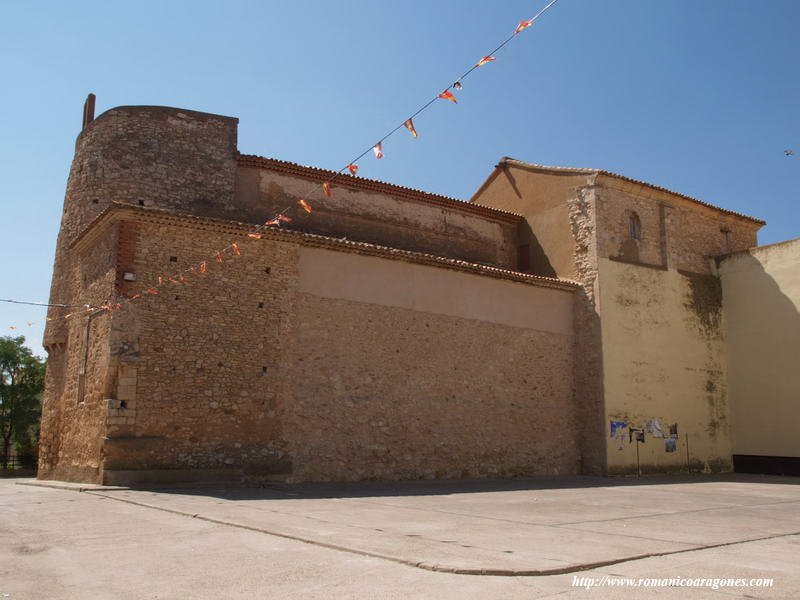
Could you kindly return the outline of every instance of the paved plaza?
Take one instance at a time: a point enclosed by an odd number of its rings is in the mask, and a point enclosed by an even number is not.
[[[136,490],[29,480],[0,479],[0,599],[82,598],[216,598],[596,598],[800,598],[800,480],[792,478],[728,475],[630,480],[587,477],[480,481],[320,484],[289,487]],[[774,579],[773,586],[665,587],[631,583],[639,578],[728,579]],[[576,585],[576,578],[595,587]],[[629,578],[625,588],[616,578]]]

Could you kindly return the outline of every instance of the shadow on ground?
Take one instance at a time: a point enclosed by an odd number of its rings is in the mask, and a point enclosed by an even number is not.
[[[647,476],[639,478],[610,478],[581,476],[539,477],[504,479],[392,481],[288,484],[269,483],[259,487],[241,486],[211,486],[204,488],[185,486],[173,486],[134,488],[140,491],[157,491],[163,494],[176,494],[242,500],[267,500],[271,498],[283,498],[333,499],[408,496],[435,496],[456,494],[596,488],[617,488],[660,485],[693,484],[717,482],[762,483],[789,485],[800,485],[800,478],[766,475],[728,473],[728,474],[669,476]]]

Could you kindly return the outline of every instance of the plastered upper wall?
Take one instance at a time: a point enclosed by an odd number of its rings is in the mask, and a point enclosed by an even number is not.
[[[629,432],[631,427],[644,429],[650,419],[657,419],[668,438],[668,425],[677,424],[676,452],[667,452],[666,439],[647,433],[643,444],[639,444],[639,458],[644,472],[684,470],[689,465],[693,469],[729,470],[731,449],[727,391],[725,345],[721,328],[722,298],[717,278],[709,275],[683,274],[673,270],[660,270],[601,259],[599,272],[605,394],[607,417],[605,437],[608,449],[609,472],[613,474],[636,474],[636,442],[630,443]],[[619,436],[611,437],[610,421],[619,421],[628,425]]]
[[[796,430],[800,419],[800,278],[800,238],[734,254],[725,258],[719,266],[723,293],[724,330],[728,345],[728,380],[733,430],[733,450],[735,454],[792,457],[800,457],[800,439]]]
[[[355,240],[475,262],[480,262],[511,269],[516,269],[517,228],[519,220],[509,215],[499,215],[493,218],[455,209],[374,192],[355,189],[347,186],[348,177],[342,176],[331,197],[325,197],[319,184],[304,178],[292,176],[265,168],[240,167],[237,174],[236,198],[239,206],[252,207],[247,220],[259,221],[296,204],[301,197],[313,204],[313,214],[308,214],[301,210],[292,210],[293,226],[318,234]]]
[[[625,422],[628,426],[621,439],[612,439],[607,422],[608,471],[629,474],[636,470],[636,449],[629,436],[630,427],[644,428],[649,420],[657,418],[662,427],[678,424],[675,452],[667,452],[667,440],[648,433],[638,452],[643,470],[658,471],[686,469],[730,470],[731,440],[727,380],[726,346],[721,326],[722,295],[718,278],[713,275],[713,258],[736,248],[741,249],[754,245],[761,224],[647,185],[600,173],[596,185],[599,310],[602,326],[604,380],[607,420]],[[632,219],[638,221],[638,238],[633,234]]]
[[[300,291],[324,297],[345,299],[352,301],[407,309],[548,332],[569,336],[573,335],[573,292],[481,277],[454,271],[445,271],[408,263],[316,249],[303,248],[299,256],[300,273],[299,286]]]
[[[526,224],[521,227],[518,245],[527,247],[530,263],[530,272],[546,276],[556,276],[571,279],[578,279],[574,256],[575,244],[569,204],[578,194],[577,190],[591,184],[593,177],[582,174],[557,172],[543,173],[502,163],[472,198],[471,202],[518,213],[526,217]]]

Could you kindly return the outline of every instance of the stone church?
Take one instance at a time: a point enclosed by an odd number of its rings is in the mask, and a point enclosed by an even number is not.
[[[337,176],[329,198],[320,187],[334,172],[237,152],[237,118],[148,105],[116,107],[94,119],[93,103],[86,107],[66,190],[50,302],[121,309],[50,308],[44,343],[49,355],[40,447],[39,478],[132,485],[185,481],[308,481],[488,477],[744,470],[787,473],[798,466],[800,318],[799,240],[757,248],[757,232],[765,222],[650,184],[602,170],[541,166],[503,157],[469,202],[350,175]],[[313,213],[293,210],[291,223],[259,230],[260,225],[303,197],[313,205]],[[237,252],[214,258],[234,242]]]

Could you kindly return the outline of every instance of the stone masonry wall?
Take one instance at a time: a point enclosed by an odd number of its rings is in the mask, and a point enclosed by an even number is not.
[[[108,341],[110,333],[111,318],[108,313],[96,313],[77,308],[50,310],[63,335],[62,341],[51,343],[43,405],[39,469],[40,477],[84,481],[99,481],[102,461],[102,441],[105,434],[106,399],[108,388]],[[115,274],[114,259],[118,233],[117,228],[110,228],[105,234],[67,252],[63,258],[64,269],[60,274],[62,288],[70,291],[70,298],[80,298],[81,302],[94,305],[105,303],[112,297]]]
[[[597,280],[598,236],[603,234],[597,227],[597,198],[596,173],[564,172],[528,167],[523,163],[502,159],[501,165],[474,196],[472,202],[519,213],[526,217],[531,245],[537,249],[540,265],[562,277],[573,279],[581,284],[574,296],[574,356],[575,405],[580,417],[576,425],[580,448],[581,472],[590,475],[603,475],[606,469],[606,450],[604,438],[605,409],[603,391],[603,355],[600,320],[597,304]]]
[[[567,474],[580,472],[572,378],[572,338],[568,336],[409,310],[302,294],[297,298],[296,320],[286,361],[286,405],[293,408],[287,412],[285,432],[294,452],[294,480],[333,480],[445,478]]]
[[[588,475],[602,475],[606,473],[606,451],[604,442],[605,422],[605,401],[603,381],[604,372],[601,327],[598,305],[598,237],[600,233],[597,224],[597,189],[591,180],[588,185],[576,189],[574,195],[566,200],[572,237],[575,277],[582,285],[575,297],[575,366],[576,404],[581,416],[579,426],[582,473]]]
[[[119,107],[106,112],[89,124],[79,136],[67,186],[51,284],[50,302],[65,304],[102,304],[110,299],[114,281],[87,271],[93,269],[107,273],[113,262],[116,244],[108,237],[104,255],[84,256],[73,247],[79,236],[113,201],[199,212],[230,212],[235,183],[236,119],[161,107]],[[76,382],[85,360],[85,314],[64,320],[70,309],[50,308],[43,343],[50,355],[44,400],[42,474],[55,473],[64,479],[72,476],[63,469],[69,469],[85,480],[99,476],[99,445],[102,435],[97,431],[106,416],[95,389],[80,388]],[[101,339],[102,324],[109,316],[93,317],[88,346],[98,350],[107,346]],[[87,370],[83,381],[100,381]],[[86,395],[85,401],[75,408],[76,397]],[[79,475],[80,469],[88,469],[89,475]],[[74,443],[81,445],[81,450],[70,447]]]
[[[502,312],[504,295],[496,281],[503,274],[427,257],[417,269],[420,298],[433,299],[424,282],[439,267],[462,271],[457,290],[469,288],[472,277],[480,278],[481,300],[465,295],[460,316],[326,298],[298,291],[298,249],[311,237],[276,235],[253,241],[235,221],[257,222],[309,186],[304,178],[284,176],[267,169],[241,168],[236,149],[236,119],[166,107],[116,107],[99,116],[79,134],[66,192],[51,289],[51,302],[77,305],[124,304],[119,312],[51,308],[44,342],[50,356],[43,413],[41,476],[86,481],[118,481],[131,471],[226,470],[257,478],[282,476],[296,481],[316,479],[554,473],[577,473],[579,460],[574,399],[575,347],[572,331],[536,330],[536,306],[543,296],[525,294],[536,285],[558,295],[559,320],[570,321],[573,286],[518,277],[504,321],[475,319],[496,300]],[[328,205],[321,201],[313,219],[298,218],[293,228],[512,269],[516,268],[520,217],[438,199],[352,189],[341,183]],[[233,239],[239,240],[245,256],[209,262],[208,274],[189,273],[187,282],[155,287],[155,283],[211,257]],[[332,339],[331,346],[353,340],[363,316],[371,323],[376,337],[328,357],[318,339]],[[327,390],[320,376],[336,366],[344,386]],[[450,288],[437,306],[463,300]],[[371,360],[384,353],[386,379]],[[306,358],[331,363],[309,372]],[[359,389],[361,409],[353,409],[352,389]],[[397,249],[387,254],[401,261],[409,258]],[[417,376],[414,389],[407,387],[408,372]],[[363,375],[375,382],[367,395]],[[518,314],[526,324],[507,323]],[[410,451],[403,432],[416,442]],[[480,352],[463,356],[466,347]]]
[[[598,220],[599,242],[599,257],[706,274],[711,274],[711,258],[756,246],[757,232],[762,225],[754,221],[734,216],[640,184],[604,178],[600,187]],[[630,237],[629,218],[635,211],[641,222],[641,240],[635,240]]]
[[[295,248],[287,243],[248,240],[239,229],[236,233],[185,226],[167,217],[138,223],[133,265],[138,285],[128,285],[127,294],[145,290],[156,282],[159,275],[167,277],[208,259],[235,238],[242,247],[243,257],[227,256],[222,264],[210,259],[207,274],[188,273],[185,283],[160,288],[157,295],[146,294],[127,310],[116,313],[111,351],[121,369],[118,396],[127,395],[126,408],[115,411],[109,420],[105,471],[175,469],[234,469],[271,473],[287,469],[281,431],[281,376],[279,361],[291,310],[295,273]]]
[[[173,470],[224,470],[258,480],[278,477],[294,481],[345,479],[577,473],[579,464],[572,397],[572,336],[383,306],[327,299],[298,292],[298,242],[246,238],[241,227],[211,224],[163,215],[136,216],[135,247],[126,268],[135,269],[137,284],[127,285],[127,295],[149,288],[160,275],[168,277],[207,258],[236,239],[243,255],[210,262],[208,274],[188,274],[189,281],[159,288],[159,294],[146,294],[124,310],[113,312],[106,373],[97,375],[115,404],[106,407],[106,439],[103,448],[103,471],[108,481],[116,472]],[[131,231],[133,219],[125,218],[106,231]]]

